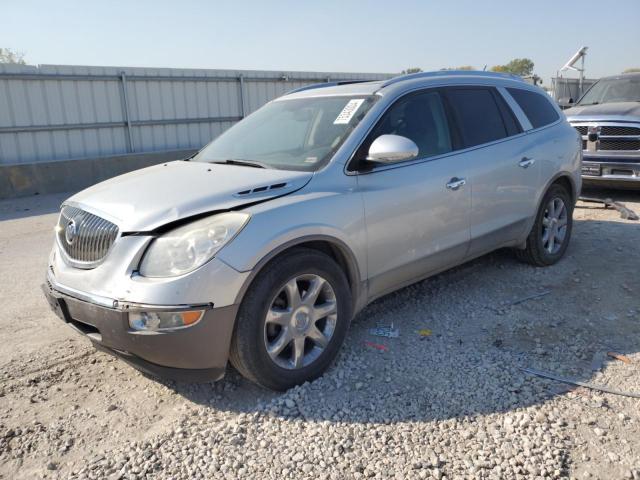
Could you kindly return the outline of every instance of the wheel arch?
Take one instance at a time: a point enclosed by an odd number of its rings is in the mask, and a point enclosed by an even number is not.
[[[579,192],[577,191],[577,187],[574,180],[569,172],[558,172],[547,182],[543,189],[541,189],[536,203],[536,215],[539,210],[545,195],[551,187],[553,185],[558,184],[566,188],[570,195],[573,204],[575,205]],[[531,224],[535,218],[535,213],[534,217]],[[531,228],[530,224],[529,228]]]
[[[566,188],[570,195],[573,203],[575,206],[579,192],[571,173],[562,171],[555,174],[545,185],[543,189],[542,188],[536,201],[536,209],[534,215],[530,218],[525,230],[524,236],[514,247],[518,249],[526,249],[526,239],[535,221],[536,216],[540,208],[545,195],[552,185],[559,184]]]
[[[569,173],[561,172],[556,174],[547,185],[540,200],[541,201],[544,195],[552,185],[557,184],[564,186],[570,194],[572,202],[575,204],[578,196],[577,187],[572,177]]]
[[[255,279],[264,269],[268,265],[279,257],[297,248],[307,248],[319,251],[331,257],[345,273],[351,291],[354,314],[361,309],[366,301],[366,290],[362,282],[358,263],[355,254],[346,244],[337,238],[326,235],[319,234],[303,236],[284,243],[272,250],[259,260],[243,284],[234,303],[240,304],[249,288]]]

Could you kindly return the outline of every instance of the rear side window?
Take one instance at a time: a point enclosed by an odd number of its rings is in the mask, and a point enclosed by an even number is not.
[[[538,128],[550,124],[554,122],[560,117],[547,98],[541,94],[526,90],[515,88],[508,88],[506,89],[518,104],[525,114],[534,128]]]
[[[507,131],[500,110],[491,90],[486,88],[457,88],[448,90],[446,94],[449,105],[461,133],[464,147],[470,147],[498,140],[508,136]]]

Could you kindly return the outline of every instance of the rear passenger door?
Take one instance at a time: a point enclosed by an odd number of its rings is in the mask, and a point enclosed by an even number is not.
[[[495,88],[487,86],[463,86],[446,88],[445,93],[449,110],[461,140],[461,155],[468,158],[469,176],[472,187],[472,206],[470,218],[470,229],[471,241],[467,256],[476,256],[521,238],[528,225],[528,220],[535,212],[534,204],[539,180],[539,168],[531,154],[532,146],[508,104]]]

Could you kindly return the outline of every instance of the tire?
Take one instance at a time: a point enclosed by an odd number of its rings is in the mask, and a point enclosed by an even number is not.
[[[548,190],[543,198],[536,216],[535,222],[527,238],[525,250],[515,250],[516,256],[519,260],[532,265],[541,267],[553,265],[562,258],[568,246],[571,237],[573,220],[572,218],[574,205],[570,194],[563,185],[553,184]],[[558,247],[558,238],[551,244],[550,238],[554,232],[563,237]],[[557,214],[553,212],[561,209],[564,208],[564,213]],[[552,202],[554,202],[555,208],[551,209]],[[557,215],[555,222],[551,219]],[[562,208],[556,208],[562,203]]]
[[[335,358],[344,340],[352,315],[352,298],[346,275],[331,257],[314,249],[297,248],[279,256],[266,265],[253,281],[240,306],[230,349],[230,362],[246,378],[266,388],[282,391],[319,377],[330,365]],[[294,295],[297,289],[299,296]]]

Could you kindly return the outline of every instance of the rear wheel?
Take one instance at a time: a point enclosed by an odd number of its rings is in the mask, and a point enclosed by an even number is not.
[[[567,248],[571,237],[572,227],[573,204],[570,193],[562,185],[554,184],[549,189],[545,195],[536,216],[536,220],[526,241],[526,246],[524,250],[516,250],[516,256],[522,261],[538,266],[551,266],[561,259]]]
[[[351,317],[351,296],[346,276],[332,258],[316,250],[300,248],[285,254],[268,264],[256,278],[246,294],[239,311],[229,359],[234,367],[247,378],[265,387],[277,390],[283,390],[320,376],[335,358],[344,339]]]

